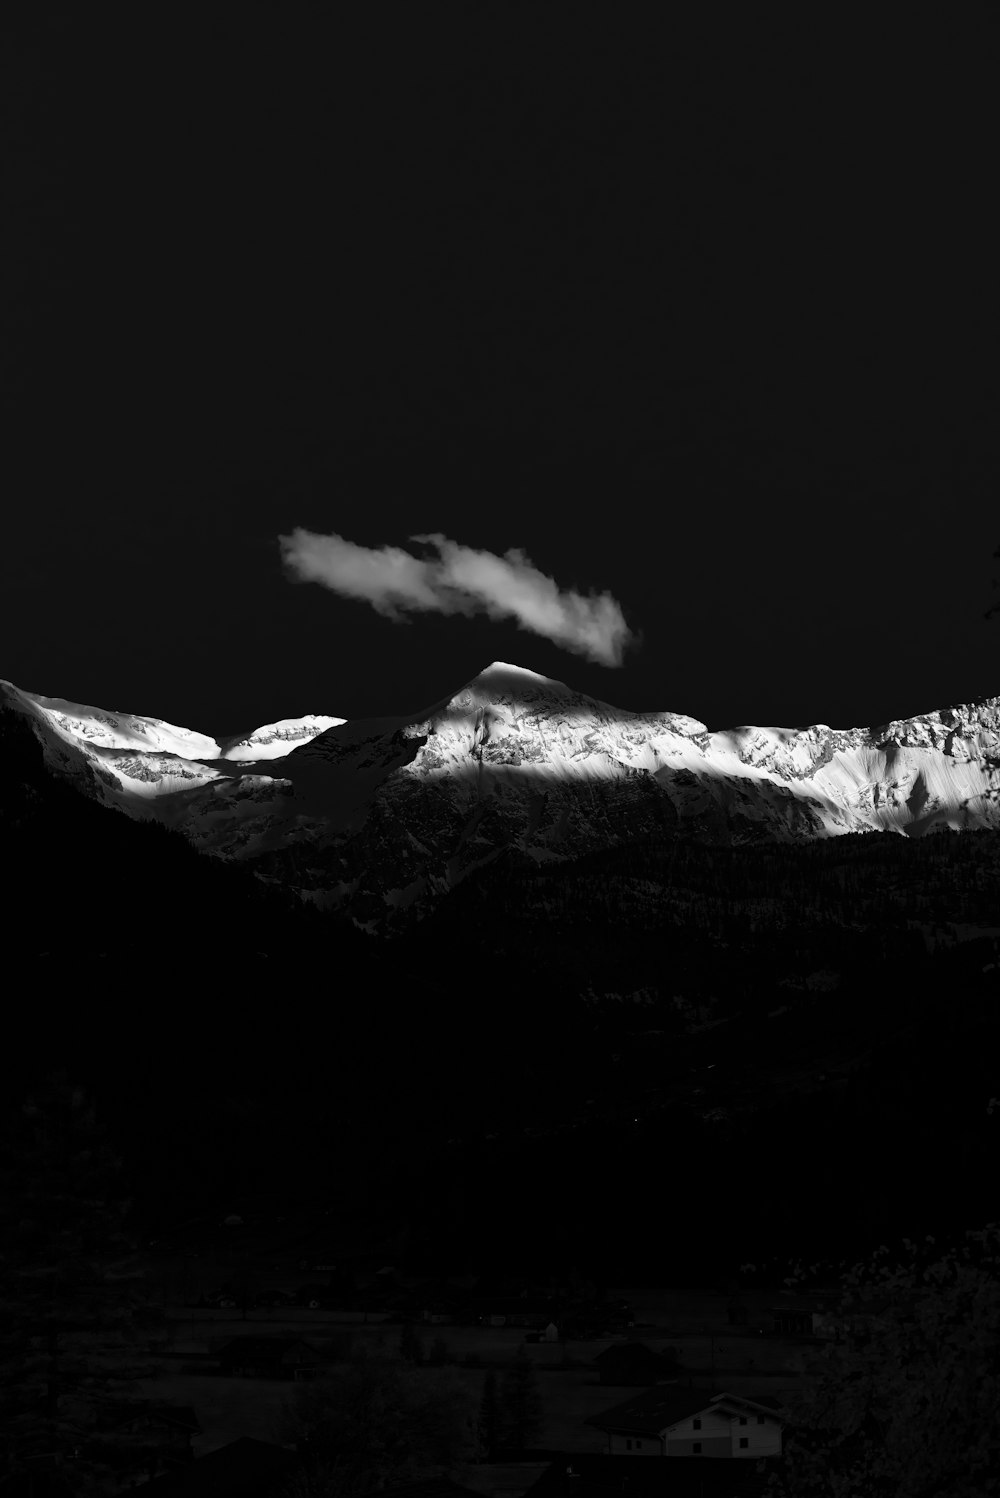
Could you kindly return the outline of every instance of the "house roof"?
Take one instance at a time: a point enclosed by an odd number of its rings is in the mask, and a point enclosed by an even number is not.
[[[554,1461],[527,1492],[524,1498],[662,1498],[668,1493],[670,1498],[762,1498],[768,1491],[768,1474],[778,1469],[778,1463],[765,1460],[715,1460],[696,1457],[673,1457],[659,1461],[638,1459],[634,1457],[569,1453]],[[669,1461],[669,1471],[664,1470],[664,1461]]]
[[[638,1434],[658,1434],[671,1425],[701,1413],[729,1409],[765,1412],[777,1418],[782,1407],[779,1401],[767,1395],[757,1399],[723,1392],[712,1394],[703,1389],[680,1389],[674,1386],[645,1389],[629,1399],[587,1418],[584,1423],[609,1431],[634,1432]]]
[[[557,1302],[553,1299],[500,1296],[495,1297],[478,1295],[471,1302],[473,1308],[480,1314],[554,1316],[559,1308]]]
[[[283,1359],[295,1350],[303,1350],[318,1360],[320,1354],[309,1344],[301,1339],[258,1336],[240,1336],[232,1339],[219,1349],[217,1354],[219,1358],[241,1357],[271,1361]]]
[[[672,1387],[658,1387],[642,1391],[621,1403],[587,1418],[584,1423],[606,1430],[654,1434],[679,1421],[712,1409],[711,1396],[704,1390],[682,1390]]]
[[[623,1344],[613,1344],[594,1357],[593,1361],[599,1364],[604,1363],[609,1364],[614,1362],[627,1360],[642,1361],[660,1361],[664,1354],[655,1352],[644,1343],[638,1342],[628,1342]]]
[[[392,1498],[482,1498],[482,1493],[455,1482],[449,1477],[433,1477],[383,1489],[384,1493]]]
[[[150,1412],[170,1425],[197,1434],[202,1433],[202,1428],[193,1407],[187,1406],[160,1404],[153,1402],[150,1407]]]
[[[785,1408],[781,1401],[774,1397],[767,1395],[755,1396],[735,1395],[728,1392],[712,1395],[711,1403],[724,1402],[738,1406],[745,1406],[751,1408],[760,1408],[766,1411],[780,1412]]]
[[[143,1486],[143,1494],[153,1498],[272,1498],[291,1473],[301,1466],[300,1458],[286,1448],[244,1436],[186,1465],[177,1471],[151,1481]]]
[[[730,1395],[724,1392],[723,1395],[714,1395],[711,1400],[718,1410],[736,1410],[742,1414],[744,1410],[752,1414],[767,1414],[784,1423],[784,1417],[780,1415],[784,1407],[779,1398],[775,1399],[770,1395],[763,1395],[758,1399],[750,1399],[748,1395]]]
[[[139,1417],[145,1417],[159,1421],[172,1428],[196,1434],[203,1432],[193,1407],[175,1405],[148,1399],[138,1399],[119,1404],[116,1408],[115,1421],[123,1424]]]

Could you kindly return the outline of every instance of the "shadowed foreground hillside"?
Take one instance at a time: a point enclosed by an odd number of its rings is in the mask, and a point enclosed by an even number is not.
[[[666,838],[539,869],[510,860],[471,877],[409,935],[383,944],[230,866],[197,855],[179,836],[99,807],[48,777],[32,734],[11,714],[0,714],[9,949],[27,974],[22,992],[25,1047],[7,1055],[8,1084],[61,1059],[86,1073],[102,1097],[140,1192],[160,1206],[191,1204],[250,1187],[328,1188],[348,1221],[460,1253],[518,1256],[527,1250],[559,1256],[585,1247],[617,1276],[757,1257],[767,1245],[816,1253],[886,1233],[982,1219],[996,1146],[996,959],[1000,845],[992,833],[943,833],[918,840],[875,834],[784,847],[712,848]]]

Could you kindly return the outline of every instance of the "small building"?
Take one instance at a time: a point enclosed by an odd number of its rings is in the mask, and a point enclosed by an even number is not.
[[[150,1476],[181,1469],[194,1460],[192,1437],[203,1432],[193,1408],[166,1404],[148,1399],[132,1400],[107,1412],[96,1428],[87,1432],[81,1444],[82,1454],[91,1459],[115,1465],[125,1457],[143,1461]]]
[[[160,1433],[162,1439],[168,1443],[168,1451],[163,1455],[169,1465],[182,1465],[194,1459],[192,1436],[202,1434],[202,1428],[193,1407],[165,1404],[155,1401],[147,1401],[143,1417],[147,1428]]]
[[[559,1341],[559,1331],[557,1325],[553,1322],[549,1322],[544,1328],[526,1333],[525,1341],[529,1343],[553,1343]]]
[[[242,1336],[232,1339],[220,1348],[217,1356],[221,1371],[233,1376],[253,1376],[277,1379],[312,1377],[322,1362],[320,1354],[309,1344],[300,1340],[269,1337]]]
[[[891,1303],[887,1297],[868,1296],[857,1299],[846,1307],[830,1305],[818,1311],[813,1318],[813,1334],[828,1341],[845,1342],[857,1346],[868,1340],[879,1320]]]
[[[547,1325],[551,1324],[552,1314],[548,1308],[542,1305],[533,1306],[525,1304],[523,1307],[511,1310],[506,1315],[505,1324],[512,1327],[535,1330],[543,1330]]]
[[[389,1486],[380,1490],[389,1498],[419,1498],[482,1498],[481,1493],[445,1476],[437,1476]]]
[[[372,1290],[386,1292],[399,1288],[399,1276],[397,1268],[380,1255],[363,1255],[343,1264],[344,1271],[351,1273],[355,1289],[367,1291]]]
[[[812,1311],[808,1309],[799,1309],[776,1307],[768,1309],[772,1319],[772,1329],[776,1335],[812,1336]]]
[[[708,1395],[704,1390],[669,1387],[651,1388],[621,1404],[588,1418],[585,1423],[607,1432],[607,1455],[740,1458],[781,1456],[782,1434],[785,1422],[779,1413],[780,1405],[769,1398],[752,1399],[723,1393]]]
[[[202,1428],[193,1407],[168,1404],[150,1399],[139,1399],[119,1407],[116,1412],[116,1428],[138,1430],[157,1429],[177,1436],[179,1445],[190,1447],[190,1437],[202,1433]]]
[[[478,1298],[474,1308],[477,1319],[490,1326],[507,1326],[530,1330],[543,1330],[554,1320],[555,1304],[549,1300],[537,1300],[524,1297],[509,1297],[498,1296],[487,1299]]]
[[[785,1336],[814,1336],[814,1320],[821,1310],[823,1304],[814,1297],[786,1295],[777,1298],[768,1309],[774,1334]]]
[[[645,1388],[674,1379],[677,1375],[677,1366],[674,1358],[661,1352],[655,1352],[642,1342],[629,1342],[610,1346],[595,1357],[593,1361],[598,1370],[601,1385],[638,1387]]]
[[[844,1291],[841,1285],[831,1283],[811,1287],[801,1291],[780,1291],[774,1293],[767,1311],[772,1323],[772,1330],[779,1334],[799,1336],[820,1336],[819,1326],[842,1302]]]
[[[774,1333],[780,1335],[813,1337],[828,1340],[861,1340],[870,1334],[873,1327],[890,1303],[887,1298],[869,1294],[858,1297],[845,1310],[843,1291],[834,1287],[803,1295],[779,1295],[768,1309]]]
[[[432,1325],[453,1324],[460,1320],[464,1305],[464,1297],[446,1284],[437,1283],[423,1287],[422,1295],[418,1297],[415,1292],[409,1298],[411,1303],[419,1302],[419,1313],[424,1321]]]

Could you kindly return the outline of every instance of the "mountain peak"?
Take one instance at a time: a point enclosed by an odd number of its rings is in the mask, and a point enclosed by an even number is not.
[[[571,689],[564,683],[515,664],[497,660],[492,662],[463,687],[456,696],[467,693],[495,695],[528,690],[534,693],[547,692],[559,695],[570,693]]]
[[[548,678],[541,674],[513,663],[495,660],[477,674],[474,680],[490,679],[511,677],[517,679],[525,679],[535,682],[548,682],[553,679]]]
[[[1000,701],[950,708],[878,729],[743,727],[709,731],[704,723],[675,713],[624,711],[515,663],[492,661],[460,689],[417,714],[345,721],[316,715],[267,723],[237,743],[224,744],[157,720],[26,693],[0,680],[0,701],[28,720],[50,769],[92,798],[137,818],[156,817],[205,852],[231,860],[263,860],[254,871],[288,882],[323,909],[344,908],[368,930],[400,931],[475,869],[513,852],[523,865],[569,859],[637,838],[660,840],[677,832],[721,845],[823,839],[853,832],[884,832],[919,838],[930,831],[1000,829]],[[300,847],[311,851],[301,868]]]

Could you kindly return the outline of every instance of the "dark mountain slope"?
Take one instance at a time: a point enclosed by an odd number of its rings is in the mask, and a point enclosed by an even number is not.
[[[512,850],[465,880],[405,936],[381,942],[255,878],[248,868],[199,856],[180,835],[99,806],[52,778],[22,717],[1,713],[0,822],[8,878],[8,959],[15,978],[17,1045],[6,1050],[8,1086],[60,1059],[84,1071],[103,1097],[139,1189],[162,1206],[270,1183],[314,1193],[325,1179],[347,1222],[474,1254],[521,1252],[528,1221],[540,1253],[569,1254],[584,1240],[593,1254],[671,1264],[759,1254],[765,1242],[814,1252],[886,1232],[986,1214],[995,1142],[996,960],[1000,847],[992,833],[940,833],[931,840],[867,834],[796,845],[722,848],[667,834],[540,868]],[[699,1208],[682,1212],[664,1237],[662,1210],[678,1179],[695,1170]],[[624,1243],[613,1203],[627,1201],[631,1228]]]

